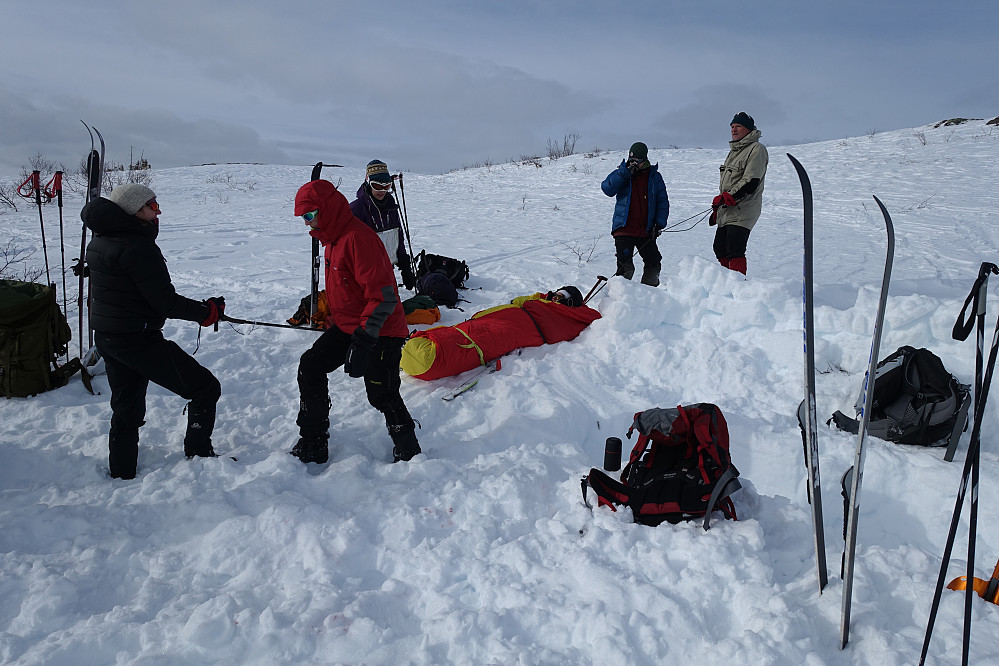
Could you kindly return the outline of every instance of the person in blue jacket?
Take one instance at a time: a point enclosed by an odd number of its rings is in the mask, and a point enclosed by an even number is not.
[[[614,238],[617,264],[616,274],[631,280],[635,272],[634,255],[636,250],[643,260],[644,267],[641,283],[658,287],[662,261],[662,256],[657,246],[657,238],[666,226],[669,212],[669,202],[666,187],[657,165],[650,165],[646,143],[636,142],[630,148],[628,158],[604,179],[600,187],[607,196],[617,196],[612,222],[612,234]]]

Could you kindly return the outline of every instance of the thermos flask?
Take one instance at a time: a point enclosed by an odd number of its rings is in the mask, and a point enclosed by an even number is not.
[[[610,437],[606,439],[605,450],[604,469],[611,471],[616,471],[620,469],[622,448],[622,439],[615,437]]]

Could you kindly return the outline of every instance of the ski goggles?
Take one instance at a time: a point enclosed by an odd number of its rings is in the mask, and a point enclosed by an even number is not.
[[[154,199],[143,204],[148,207],[155,213],[160,213],[161,211],[157,201]]]
[[[373,190],[378,191],[386,192],[390,190],[392,185],[391,183],[384,183],[373,181],[369,181],[369,185]]]
[[[306,223],[311,223],[317,216],[319,211],[318,210],[310,211],[300,216]]]

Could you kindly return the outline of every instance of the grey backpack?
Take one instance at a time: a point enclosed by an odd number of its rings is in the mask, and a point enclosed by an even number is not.
[[[927,446],[947,446],[953,437],[955,442],[965,428],[970,400],[970,386],[960,384],[945,368],[940,358],[927,349],[903,346],[878,363],[875,373],[872,407],[867,431],[872,436],[897,443]],[[831,418],[839,428],[855,434],[859,431],[859,422],[838,411]],[[862,410],[863,404],[859,399],[855,407],[858,416]]]

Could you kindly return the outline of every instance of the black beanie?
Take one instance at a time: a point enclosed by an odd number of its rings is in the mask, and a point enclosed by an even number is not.
[[[648,149],[645,143],[639,142],[635,142],[631,147],[629,151],[629,159],[634,158],[645,160],[648,156]]]
[[[579,307],[583,305],[583,296],[578,288],[570,285],[561,287],[556,293],[562,292],[565,304],[571,307]]]
[[[756,129],[755,123],[753,118],[743,111],[739,111],[733,118],[730,124],[738,124],[743,126],[752,131]]]

